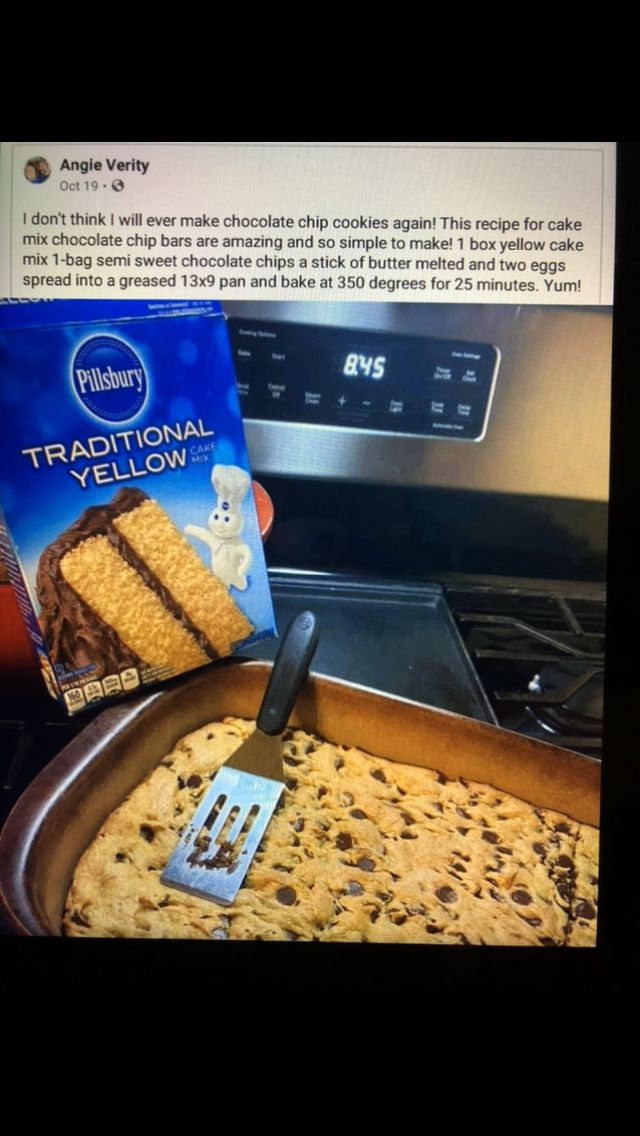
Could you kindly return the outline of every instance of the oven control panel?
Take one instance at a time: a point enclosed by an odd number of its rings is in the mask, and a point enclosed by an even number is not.
[[[479,441],[485,434],[499,361],[499,350],[493,345],[317,325],[250,320],[232,317],[228,324],[242,412],[246,419],[316,425],[387,433]]]

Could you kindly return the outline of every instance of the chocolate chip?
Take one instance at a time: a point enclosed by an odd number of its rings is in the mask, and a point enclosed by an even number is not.
[[[407,795],[406,791],[399,786],[396,786],[397,790],[401,797]]]
[[[381,782],[386,783],[386,778],[384,772],[380,769],[372,771],[371,776]]]
[[[539,917],[523,917],[524,921],[530,925],[536,927],[540,925],[542,921]]]
[[[533,849],[537,854],[543,858],[546,856],[546,850],[544,845],[539,842],[533,843]]]
[[[294,941],[299,939],[299,934],[291,930],[285,929],[285,934],[288,940]]]
[[[454,862],[452,866],[455,869],[459,871],[465,872],[467,871],[466,867],[462,864],[457,862]]]
[[[207,733],[206,738],[206,740],[212,740],[214,736],[214,734],[212,733]]]
[[[558,865],[566,868],[570,868],[574,865],[570,857],[564,854],[563,854],[558,857],[557,861]]]
[[[139,829],[139,833],[141,837],[145,840],[150,843],[154,840],[154,830],[150,826],[146,825],[141,825]]]
[[[415,819],[411,815],[406,812],[401,812],[402,819],[405,825],[411,825],[415,823]]]
[[[293,824],[294,832],[299,833],[304,830],[305,822],[303,817],[297,817]]]
[[[588,901],[581,900],[577,905],[575,911],[576,917],[591,920],[596,917],[596,912],[592,905]]]
[[[202,778],[197,774],[193,774],[188,777],[186,784],[190,788],[197,788],[201,786],[202,782]]]
[[[313,742],[307,742],[303,747],[303,753],[306,755],[313,753],[317,747]]]
[[[178,790],[182,790],[185,786],[186,783],[184,779],[180,776],[177,777],[177,782]]]
[[[532,902],[532,898],[529,893],[522,889],[516,889],[512,894],[513,901],[520,905],[528,905]]]
[[[456,806],[456,813],[461,817],[468,819],[472,819],[469,813],[465,809],[460,806]]]
[[[351,810],[350,815],[355,819],[368,819],[366,814],[360,809],[356,808],[356,809]]]
[[[500,902],[502,898],[500,894],[496,892],[493,888],[489,888],[489,893],[491,897],[492,898],[497,901]]]
[[[292,838],[292,846],[295,847],[299,847],[301,843],[299,839],[295,834]]]
[[[289,873],[294,869],[279,863],[274,865],[274,870],[282,872]]]
[[[337,770],[341,769],[344,765],[344,760],[339,757],[335,760],[334,764],[336,769]]]
[[[377,891],[376,896],[383,902],[388,902],[391,898],[390,894],[383,891]]]
[[[374,923],[378,920],[380,913],[379,909],[373,909],[371,912],[369,917],[371,922]]]
[[[70,917],[71,922],[77,925],[89,928],[91,926],[90,921],[84,916],[82,912],[78,911],[74,911]]]
[[[170,760],[163,760],[160,764],[164,767],[169,769],[173,769],[173,762]]]
[[[350,881],[347,885],[346,894],[354,896],[361,895],[363,894],[364,890],[361,884],[356,881]]]
[[[598,882],[598,877],[592,876],[590,876],[590,882],[593,886],[597,886],[599,881]]]
[[[117,851],[114,858],[115,862],[124,862],[128,859],[127,855],[123,852]]]
[[[559,880],[556,885],[557,890],[559,895],[565,900],[570,902],[571,896],[571,886],[567,880]]]
[[[441,803],[437,801],[433,803],[433,807],[436,808],[441,814],[443,811],[443,807]]]
[[[340,796],[340,804],[344,807],[349,807],[354,804],[354,799],[352,794],[348,792],[342,792]]]
[[[488,829],[482,832],[482,839],[492,844],[497,844],[499,841],[499,836],[494,832]]]
[[[278,889],[276,893],[276,898],[281,904],[289,906],[294,904],[297,898],[295,890],[289,886]]]
[[[570,826],[565,822],[561,822],[555,826],[555,831],[560,832],[566,834],[570,834],[571,830]]]
[[[325,786],[320,786],[317,792],[317,798],[320,799],[327,794],[328,790]]]
[[[440,784],[445,784],[448,782],[448,778],[441,772],[436,770],[437,774],[437,779]]]
[[[285,783],[286,787],[290,790],[294,790],[297,786],[297,781],[293,778],[285,779]]]
[[[340,850],[345,851],[353,846],[353,841],[350,833],[340,832],[336,838],[335,844]]]
[[[439,933],[442,929],[435,925],[431,924],[427,924],[426,929],[427,933],[432,934]]]
[[[464,836],[471,830],[467,827],[463,827],[457,826],[457,831],[462,835]]]
[[[395,916],[391,917],[394,924],[398,926],[403,925],[407,920],[407,916],[403,914]]]
[[[296,767],[302,763],[291,755],[283,755],[283,762],[289,766]]]
[[[370,858],[364,857],[357,862],[356,866],[362,870],[368,872],[374,871],[375,864]]]
[[[445,886],[444,887],[438,888],[435,893],[438,899],[443,903],[452,903],[457,901],[457,894],[452,887]]]
[[[555,940],[549,937],[545,936],[538,940],[540,945],[547,946],[554,946],[558,945]]]

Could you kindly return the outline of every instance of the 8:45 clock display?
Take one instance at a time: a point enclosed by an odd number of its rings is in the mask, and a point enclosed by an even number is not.
[[[375,357],[356,353],[349,353],[346,357],[342,370],[343,375],[349,377],[369,378],[379,380],[383,378],[385,371],[386,357],[381,355]]]

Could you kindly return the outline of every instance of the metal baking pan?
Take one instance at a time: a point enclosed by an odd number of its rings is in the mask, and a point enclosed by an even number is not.
[[[268,663],[232,661],[208,667],[160,692],[104,711],[48,765],[19,800],[0,836],[0,901],[15,932],[33,935],[59,935],[65,897],[77,862],[107,817],[186,732],[226,715],[254,718],[267,681]],[[451,779],[460,776],[486,782],[540,806],[552,808],[593,826],[598,824],[600,763],[593,759],[522,737],[499,728],[320,675],[312,675],[301,692],[291,722],[337,743],[357,746],[392,760],[439,769]]]

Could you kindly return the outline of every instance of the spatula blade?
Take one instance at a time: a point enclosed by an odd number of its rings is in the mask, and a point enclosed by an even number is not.
[[[306,675],[318,641],[319,627],[316,615],[306,610],[291,621],[282,640],[258,714],[256,730],[227,760],[219,770],[181,838],[160,878],[162,883],[226,905],[232,903],[263,837],[284,788],[281,738],[297,695]]]
[[[161,882],[205,899],[211,899],[223,905],[229,905],[233,902],[262,839],[284,788],[283,783],[224,766],[218,772],[205,798],[200,804],[161,876]],[[222,803],[209,829],[207,823],[215,806],[222,798]]]

